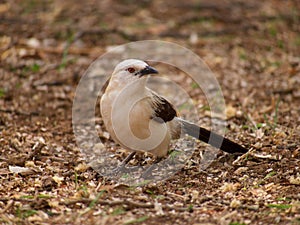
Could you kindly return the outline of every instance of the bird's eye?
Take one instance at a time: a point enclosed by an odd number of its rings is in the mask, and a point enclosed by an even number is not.
[[[135,71],[136,70],[132,67],[130,67],[126,70],[130,73],[134,73]]]

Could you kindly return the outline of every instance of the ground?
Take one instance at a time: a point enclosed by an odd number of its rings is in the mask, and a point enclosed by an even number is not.
[[[0,2],[0,154],[0,224],[232,224],[300,224],[300,174],[299,170],[300,154],[300,57],[300,5],[298,0],[208,1],[188,1],[184,4],[173,1],[147,1],[115,0],[57,1],[16,0]],[[201,171],[198,164],[201,150],[205,145],[199,143],[191,161],[166,181],[135,187],[119,184],[102,176],[89,167],[76,143],[72,128],[72,104],[77,84],[89,65],[109,47],[145,39],[165,40],[177,43],[194,51],[207,63],[218,79],[226,102],[227,128],[226,136],[251,149],[250,153],[240,157],[221,153],[207,169]],[[207,123],[210,118],[209,107],[203,103],[203,97],[193,83],[185,83],[181,80],[183,86],[188,87],[199,112],[200,122]],[[106,146],[112,146],[125,154],[121,147],[115,146],[102,127],[100,135]]]

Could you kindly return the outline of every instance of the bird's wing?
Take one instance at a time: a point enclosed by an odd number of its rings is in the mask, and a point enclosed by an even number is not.
[[[156,93],[152,91],[151,90],[152,106],[154,110],[154,111],[152,119],[153,119],[158,122],[162,123],[163,122],[168,122],[174,119],[177,115],[177,113],[172,104],[170,103],[164,98]]]
[[[101,92],[101,94],[104,94],[107,88],[110,81],[111,76],[110,78],[109,76],[109,79],[107,79],[102,87]]]

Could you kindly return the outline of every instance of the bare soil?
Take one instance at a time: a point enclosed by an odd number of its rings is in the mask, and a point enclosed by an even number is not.
[[[229,224],[233,225],[252,224],[300,224],[300,88],[300,4],[298,0],[208,1],[189,1],[181,3],[174,1],[88,0],[83,1],[35,0],[0,1],[0,190],[0,224],[7,224]],[[87,165],[75,141],[72,128],[72,103],[78,81],[88,67],[97,57],[106,52],[108,47],[146,39],[153,39],[175,42],[192,50],[202,58],[216,75],[224,93],[227,109],[227,136],[252,150],[242,157],[233,156],[220,152],[212,164],[204,170],[199,169],[200,153],[205,144],[199,144],[189,163],[168,180],[139,187],[131,187],[119,184],[100,175]],[[201,122],[206,123],[210,118],[209,109],[203,102],[203,97],[192,83],[185,83],[183,79],[181,84],[191,90],[191,95],[198,107]],[[123,158],[127,153],[113,144],[111,138],[102,138],[104,145],[120,151]]]

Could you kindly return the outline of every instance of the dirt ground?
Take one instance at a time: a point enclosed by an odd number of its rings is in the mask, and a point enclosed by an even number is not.
[[[300,88],[300,2],[296,0],[255,0],[251,1],[233,0],[187,1],[181,4],[175,1],[87,0],[83,1],[35,0],[0,1],[0,214],[0,224],[223,224],[237,225],[248,224],[300,224]],[[241,157],[233,156],[220,152],[212,164],[206,170],[199,170],[199,160],[204,144],[199,144],[190,162],[168,180],[139,187],[122,185],[103,177],[88,166],[75,141],[72,126],[72,104],[77,84],[89,65],[110,47],[134,41],[147,39],[171,41],[191,49],[205,61],[216,75],[224,93],[227,109],[227,136],[250,149],[250,153]],[[190,84],[185,84],[183,79],[181,84],[190,88],[201,118],[199,123],[210,120],[209,108],[201,103],[203,96]],[[121,150],[103,133],[105,145]]]

